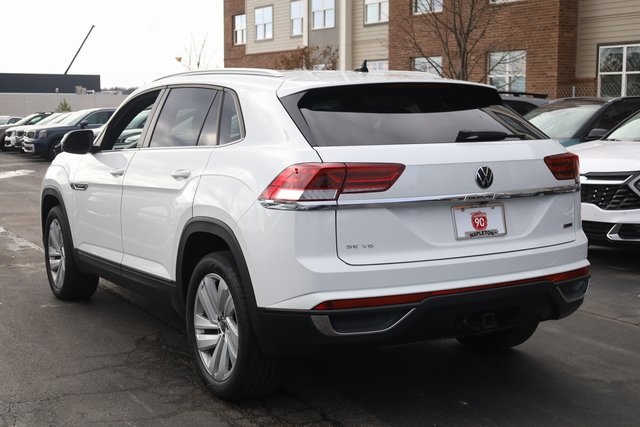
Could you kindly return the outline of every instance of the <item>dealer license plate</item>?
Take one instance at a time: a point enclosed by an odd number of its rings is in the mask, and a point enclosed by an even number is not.
[[[456,238],[458,240],[492,237],[500,236],[506,234],[506,228],[504,212],[504,206],[501,204],[461,206],[452,208]]]

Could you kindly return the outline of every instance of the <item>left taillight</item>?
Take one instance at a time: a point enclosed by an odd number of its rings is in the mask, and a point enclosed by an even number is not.
[[[263,200],[287,202],[336,200],[343,193],[361,193],[386,191],[392,186],[404,171],[406,165],[394,163],[305,163],[289,166],[278,175],[261,194],[259,199]]]
[[[579,181],[579,158],[576,154],[570,153],[564,153],[562,154],[548,156],[544,158],[545,163],[554,176],[558,180],[564,180],[573,179],[577,184]]]

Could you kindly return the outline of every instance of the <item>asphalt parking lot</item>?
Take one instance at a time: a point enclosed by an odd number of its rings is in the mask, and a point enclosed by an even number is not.
[[[3,151],[0,158],[0,426],[81,425],[255,425],[368,426],[382,425],[485,426],[638,426],[640,408],[640,250],[591,247],[588,255],[592,264],[592,282],[585,304],[571,318],[543,323],[532,339],[514,350],[498,355],[482,356],[465,351],[453,340],[436,341],[360,354],[311,357],[286,360],[287,374],[280,391],[269,397],[233,404],[218,400],[204,390],[191,363],[178,318],[166,324],[156,315],[169,309],[160,303],[131,294],[103,281],[92,301],[78,304],[56,301],[49,289],[45,274],[39,220],[39,187],[48,163],[38,158]]]

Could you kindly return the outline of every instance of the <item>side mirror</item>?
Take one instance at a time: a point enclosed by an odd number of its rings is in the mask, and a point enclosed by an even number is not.
[[[94,134],[92,130],[77,130],[68,132],[63,138],[61,142],[61,146],[63,151],[73,154],[85,154],[91,151],[94,139]]]
[[[587,141],[590,141],[600,139],[608,133],[608,129],[598,128],[593,128],[589,133],[586,138]]]
[[[81,129],[85,129],[88,125],[88,122],[85,120],[83,120],[80,124]]]

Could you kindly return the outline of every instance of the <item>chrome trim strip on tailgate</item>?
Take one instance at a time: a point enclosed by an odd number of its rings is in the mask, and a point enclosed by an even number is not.
[[[280,210],[295,210],[299,211],[333,209],[365,208],[380,207],[387,207],[391,205],[409,204],[467,202],[487,202],[497,200],[501,200],[532,197],[541,197],[545,196],[578,192],[580,189],[580,183],[570,185],[504,192],[491,192],[450,195],[440,195],[403,198],[358,200],[340,200],[339,203],[335,201],[318,201],[288,202],[269,200],[260,200],[261,205],[266,208]]]

